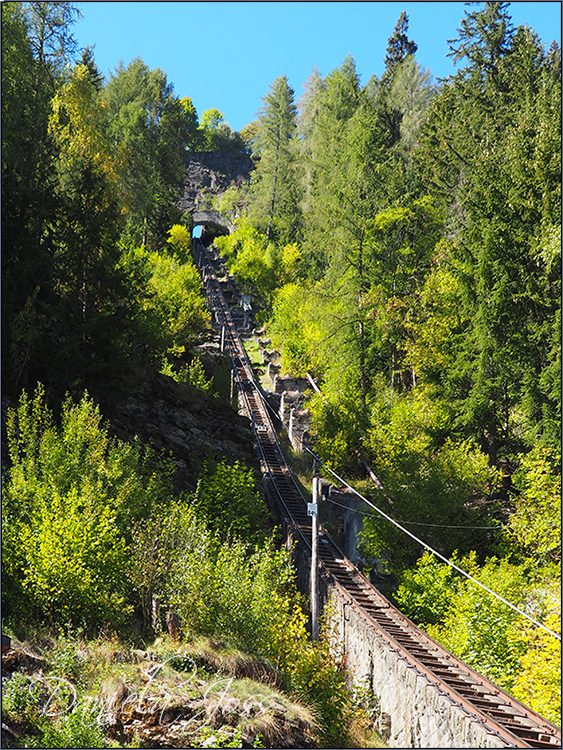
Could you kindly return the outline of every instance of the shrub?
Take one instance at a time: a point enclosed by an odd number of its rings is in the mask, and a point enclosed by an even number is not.
[[[43,693],[42,686],[27,675],[16,671],[11,677],[2,680],[2,716],[7,722],[25,726],[29,729],[37,725],[40,720],[40,712],[43,700]]]
[[[168,237],[167,242],[171,247],[173,251],[178,257],[181,262],[185,263],[191,260],[190,251],[191,253],[191,234],[186,226],[175,224],[168,231]]]
[[[64,715],[53,722],[43,722],[41,736],[28,741],[27,747],[48,748],[107,748],[111,746],[97,722],[98,716],[94,707],[89,711],[84,707]]]
[[[3,593],[3,603],[7,605],[5,615],[18,627],[35,613],[40,621],[81,626],[90,630],[108,622],[117,627],[124,622],[129,612],[128,607],[131,529],[136,520],[148,516],[154,501],[169,491],[170,485],[164,469],[160,473],[152,471],[150,454],[143,455],[139,449],[110,439],[97,408],[86,394],[76,406],[69,398],[63,405],[60,429],[55,426],[52,415],[45,404],[44,389],[39,385],[31,402],[23,392],[18,410],[10,410],[8,417],[8,441],[11,463],[3,482],[4,572],[11,580]]]
[[[407,569],[401,574],[397,591],[394,596],[402,612],[421,625],[436,624],[445,616],[455,593],[458,581],[451,567],[438,561],[432,553],[425,551],[414,569]]]
[[[512,694],[517,698],[551,722],[561,726],[561,643],[551,635],[527,623],[524,627],[523,637],[527,648],[521,659],[521,670],[517,676],[512,687]],[[561,634],[561,610],[559,602],[546,617],[545,625],[555,632]]]
[[[131,286],[136,288],[138,309],[137,318],[137,345],[146,349],[152,357],[160,358],[163,354],[170,352],[178,354],[183,352],[186,344],[195,340],[208,327],[209,315],[205,307],[205,300],[201,290],[201,280],[197,270],[191,259],[184,257],[182,248],[176,236],[172,235],[172,247],[179,251],[180,255],[157,251],[151,252],[143,247],[132,250],[125,259],[125,264],[131,280]]]
[[[513,498],[514,510],[507,527],[507,535],[511,542],[528,556],[532,555],[540,564],[546,561],[559,559],[561,554],[561,478],[560,469],[561,457],[551,449],[537,446],[523,457],[520,466],[513,479],[517,492]]]
[[[371,405],[369,442],[366,446],[366,456],[392,502],[390,509],[388,500],[376,496],[375,501],[391,511],[391,515],[424,539],[428,544],[449,557],[457,548],[463,555],[475,550],[484,555],[490,548],[494,532],[501,526],[493,520],[496,507],[489,502],[499,480],[499,472],[488,464],[488,458],[473,440],[455,440],[442,437],[449,420],[446,404],[431,400],[422,388],[405,395],[397,395],[387,388]],[[419,545],[404,538],[404,534],[378,515],[366,519],[362,534],[363,550],[366,557],[377,557],[381,549],[388,552],[393,566],[400,570],[414,565],[419,555]]]
[[[516,614],[513,610],[468,579],[464,579],[458,583],[447,610],[439,624],[427,626],[428,633],[466,663],[501,687],[510,691],[515,679],[521,668],[520,661],[526,649],[522,633],[522,617]],[[491,558],[481,567],[477,566],[475,554],[471,554],[460,561],[460,566],[482,583],[521,609],[526,607],[526,599],[529,589],[529,584],[522,566],[514,565],[507,561]]]
[[[223,461],[213,468],[208,464],[198,482],[195,498],[195,505],[208,522],[211,528],[217,531],[222,538],[237,536],[247,540],[264,538],[263,528],[269,514],[268,508],[258,491],[252,469],[246,468],[237,461],[232,466]]]
[[[286,688],[315,711],[321,720],[327,740],[334,741],[345,733],[348,699],[343,678],[331,659],[326,644],[316,645],[309,641],[306,626],[307,618],[301,607],[294,583],[294,576],[289,552],[284,549],[276,550],[271,540],[253,550],[249,545],[237,540],[213,546],[201,539],[199,543],[186,548],[176,560],[171,578],[172,591],[171,602],[185,624],[195,633],[217,637],[253,655],[267,659],[281,672]],[[207,548],[204,557],[197,552],[203,548]],[[213,548],[215,552],[212,562],[210,552]]]

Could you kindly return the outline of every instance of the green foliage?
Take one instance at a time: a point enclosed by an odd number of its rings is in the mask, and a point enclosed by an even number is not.
[[[267,240],[274,240],[278,244],[285,244],[294,240],[299,229],[300,217],[299,199],[300,195],[296,164],[297,151],[295,144],[297,108],[294,103],[294,91],[289,85],[285,75],[272,82],[269,93],[263,99],[263,106],[259,114],[257,132],[254,147],[254,156],[257,162],[251,181],[249,216],[259,230],[265,234]]]
[[[388,390],[373,404],[369,430],[369,451],[366,456],[392,501],[391,515],[416,533],[420,532],[425,540],[444,554],[451,554],[456,548],[466,553],[473,549],[485,554],[494,539],[495,520],[489,500],[499,479],[498,473],[488,465],[487,458],[473,441],[456,441],[446,437],[450,422],[449,410],[439,401],[433,401],[418,388],[410,394],[399,397]],[[376,559],[383,549],[391,555],[391,560],[400,567],[413,563],[419,549],[387,522],[375,516],[366,518],[362,535],[364,555]]]
[[[123,574],[127,567],[129,552],[116,524],[111,507],[100,507],[102,498],[83,490],[81,494],[72,490],[64,496],[53,493],[47,502],[41,503],[19,534],[19,541],[26,548],[23,587],[31,592],[39,611],[46,614],[51,622],[69,621],[90,627],[110,621],[116,626],[121,625],[129,610],[125,603]]]
[[[104,110],[86,64],[70,69],[63,85],[45,60],[63,55],[71,41],[69,22],[74,13],[72,6],[58,7],[51,3],[41,8],[26,6],[27,15],[35,15],[28,27],[22,15],[25,6],[14,4],[3,16],[3,130],[3,204],[2,233],[11,250],[3,255],[4,330],[12,332],[2,341],[10,374],[5,382],[15,396],[23,384],[39,380],[90,385],[104,380],[109,388],[112,378],[107,363],[111,359],[114,374],[127,343],[126,306],[115,243],[121,224],[119,203],[113,171],[118,156],[109,148]],[[33,59],[31,48],[34,43],[38,60]],[[53,90],[53,80],[57,80],[58,90]],[[40,52],[44,43],[50,49]]]
[[[238,537],[248,540],[262,538],[265,523],[268,517],[268,509],[256,486],[256,482],[252,470],[244,468],[238,461],[231,465],[221,461],[216,467],[207,466],[198,482],[195,498],[195,505],[207,520],[211,528],[219,533],[221,538]]]
[[[48,655],[48,660],[51,673],[57,676],[70,681],[75,684],[79,680],[81,671],[81,660],[78,654],[78,644],[77,640],[68,628],[65,634],[60,636]]]
[[[241,730],[237,727],[231,735],[227,735],[208,726],[203,726],[200,731],[197,742],[199,747],[228,748],[243,748]],[[262,747],[262,745],[253,744],[253,747]]]
[[[253,552],[240,541],[220,545],[211,568],[206,558],[205,570],[194,571],[193,558],[177,560],[174,578],[174,602],[177,610],[194,631],[222,638],[252,654],[265,657],[279,669],[290,692],[318,710],[327,737],[331,740],[345,733],[345,719],[348,703],[343,679],[335,667],[325,647],[316,648],[310,643],[305,626],[306,618],[296,600],[289,554],[286,550],[275,550],[270,541]]]
[[[319,345],[324,337],[321,322],[315,313],[319,310],[316,301],[316,289],[303,284],[289,282],[275,291],[268,330],[274,344],[282,354],[285,369],[292,374],[302,376],[308,371],[314,374],[322,373]]]
[[[173,86],[167,80],[166,74],[159,69],[150,70],[140,58],[136,58],[126,68],[120,64],[103,90],[103,99],[107,103],[110,125],[109,134],[125,155],[124,163],[120,171],[120,186],[128,211],[128,230],[132,246],[148,243],[149,239],[163,241],[168,227],[179,220],[179,210],[177,206],[177,186],[182,182],[186,147],[193,147],[196,140],[197,120],[191,101],[177,99],[173,94]]]
[[[188,371],[187,367],[179,369],[179,371],[174,368],[172,364],[167,357],[163,357],[161,367],[159,371],[160,373],[172,378],[176,382],[187,382],[188,378]]]
[[[193,576],[187,586],[190,590],[190,596],[198,598],[200,593],[197,589],[199,584],[204,583],[201,593],[204,597],[210,581],[205,579],[205,575],[211,575],[211,558],[215,553],[215,541],[206,531],[205,521],[197,517],[193,509],[178,501],[160,503],[154,509],[150,517],[139,520],[132,529],[133,542],[130,573],[132,585],[140,601],[145,630],[151,621],[153,597],[168,605],[174,592],[173,583],[173,571],[177,560],[184,558],[191,560],[192,568],[185,569]],[[156,623],[156,631],[160,630],[160,624]],[[202,581],[197,577],[202,574]],[[190,606],[191,599],[186,605]]]
[[[196,356],[192,360],[187,371],[190,384],[196,388],[206,393],[210,393],[213,385],[213,380],[207,380],[206,377],[204,368],[200,358]]]
[[[246,221],[239,221],[235,231],[229,236],[218,238],[216,244],[225,254],[229,271],[236,276],[243,289],[254,294],[259,299],[269,303],[273,291],[278,283],[277,276],[279,264],[278,250],[259,231]]]
[[[439,624],[427,626],[428,633],[461,659],[504,689],[510,691],[520,668],[520,660],[527,649],[521,633],[522,619],[511,609],[469,580],[465,579],[457,584],[447,612]],[[521,566],[513,565],[506,560],[490,559],[479,569],[474,554],[460,560],[460,567],[470,573],[478,580],[520,608],[525,607],[530,585]]]
[[[60,399],[65,391],[114,394],[125,358],[134,353],[156,361],[181,353],[208,325],[197,273],[191,262],[189,229],[181,225],[176,192],[183,178],[186,149],[252,150],[256,168],[249,190],[229,190],[219,207],[239,223],[235,234],[218,240],[231,272],[265,307],[271,337],[289,373],[318,377],[325,397],[311,400],[315,447],[332,467],[356,473],[358,447],[386,487],[374,499],[445,554],[475,552],[483,560],[497,548],[496,518],[504,519],[503,561],[464,560],[474,573],[524,607],[525,570],[508,561],[523,559],[549,579],[547,564],[560,554],[561,320],[561,59],[557,45],[547,51],[531,28],[513,28],[505,2],[466,10],[450,52],[461,69],[434,87],[418,64],[404,12],[389,39],[383,76],[363,86],[351,56],[324,78],[313,72],[298,112],[285,76],[273,82],[257,121],[235,134],[216,108],[198,117],[190,97],[176,98],[164,72],[136,59],[104,81],[88,48],[77,65],[71,25],[78,12],[70,3],[6,3],[2,15],[2,215],[3,381],[13,397],[23,387],[46,381]],[[10,624],[67,620],[91,628],[125,621],[131,600],[138,600],[148,627],[153,596],[179,607],[188,626],[227,636],[276,662],[293,688],[313,697],[337,729],[345,716],[337,673],[323,651],[307,644],[303,613],[291,591],[285,560],[267,545],[256,552],[235,535],[259,535],[261,507],[247,470],[222,464],[201,476],[195,510],[171,501],[168,477],[137,450],[110,440],[87,396],[75,407],[67,400],[57,427],[39,391],[8,416],[9,462],[3,484],[4,603]],[[379,517],[365,521],[363,545],[367,563],[389,562],[401,579],[401,604],[470,663],[556,719],[557,649],[425,556],[410,573],[420,551]],[[43,744],[88,743],[70,721],[48,727]],[[217,390],[196,358],[190,368],[190,383],[206,392]],[[544,616],[542,594],[534,588],[531,604]],[[188,377],[165,364],[171,377]]]
[[[523,636],[527,649],[521,660],[521,669],[514,682],[511,689],[513,695],[542,716],[560,727],[561,721],[561,644],[551,635],[530,625],[523,625]],[[545,625],[554,632],[561,634],[561,610],[560,605],[552,607],[545,620]],[[557,585],[560,591],[560,580]]]
[[[186,226],[178,224],[174,224],[168,231],[168,237],[167,241],[183,263],[189,262],[191,259],[191,234]]]
[[[41,64],[45,64],[54,80],[61,77],[65,68],[71,61],[72,56],[76,50],[77,44],[71,32],[72,24],[83,15],[78,7],[68,2],[59,3],[51,2],[37,4],[32,2],[23,4],[23,8],[29,29],[29,37],[34,56]]]
[[[512,477],[518,494],[514,495],[514,511],[510,517],[506,532],[509,537],[526,555],[534,558],[539,566],[547,560],[556,560],[560,558],[561,550],[561,489],[560,458],[550,449],[537,446],[522,458],[519,469]]]
[[[409,309],[403,323],[406,336],[405,341],[406,350],[404,365],[413,368],[417,382],[422,385],[432,385],[452,402],[456,399],[459,385],[457,379],[451,376],[451,370],[456,358],[456,351],[468,325],[459,304],[460,284],[452,269],[452,261],[448,246],[443,239],[436,246],[431,263],[431,267],[418,296],[417,305]]]
[[[560,308],[560,271],[557,280],[537,256],[537,240],[560,213],[561,186],[560,176],[560,54],[546,53],[535,33],[523,27],[514,32],[505,3],[496,3],[468,12],[462,21],[459,38],[452,44],[453,59],[466,61],[467,65],[448,81],[431,106],[431,113],[417,157],[428,183],[444,202],[452,237],[453,273],[459,286],[459,306],[466,330],[456,343],[454,360],[445,378],[452,393],[457,392],[459,425],[476,435],[495,465],[509,454],[520,452],[538,441],[556,447],[560,440],[557,412],[560,395],[545,386],[560,365],[552,330]]]
[[[143,346],[148,347],[153,357],[166,352],[178,354],[184,351],[185,346],[196,339],[207,327],[209,319],[201,289],[201,282],[198,272],[190,258],[183,263],[176,254],[172,255],[160,252],[149,252],[142,247],[134,249],[128,256],[127,267],[132,278],[140,281],[141,310],[138,314],[138,340]],[[174,232],[172,245],[179,240]]]
[[[531,623],[472,582],[455,573],[449,565],[437,562],[431,553],[425,552],[414,569],[403,571],[395,598],[402,610],[428,631],[430,635],[468,664],[554,723],[560,722],[561,700],[561,645],[555,638]],[[475,554],[460,559],[455,554],[451,560],[495,592],[541,621],[554,632],[560,632],[560,582],[557,572],[548,574],[542,581],[527,575],[525,567],[512,564],[507,560],[488,559],[481,568],[476,563]]]
[[[340,472],[344,470],[352,471],[356,468],[357,460],[354,450],[365,431],[365,423],[358,417],[360,410],[360,397],[357,386],[357,373],[351,370],[347,370],[340,379],[340,387],[337,395],[329,386],[328,392],[330,397],[324,398],[316,395],[310,400],[309,405],[311,413],[311,425],[316,447],[322,459],[336,472]]]
[[[154,502],[170,489],[165,472],[154,474],[149,453],[145,456],[136,448],[111,440],[102,424],[98,408],[86,396],[75,406],[69,398],[63,406],[60,429],[56,427],[45,403],[43,389],[39,386],[31,402],[23,392],[18,410],[10,410],[8,418],[8,443],[11,463],[3,484],[5,574],[7,583],[4,593],[5,616],[17,627],[33,616],[53,624],[67,622],[90,629],[110,621],[116,627],[124,623],[129,611],[127,600],[129,585],[127,577],[130,557],[131,524],[149,513]]]
[[[437,624],[444,616],[449,608],[456,589],[456,585],[452,568],[439,562],[432,553],[425,551],[417,563],[414,569],[405,569],[401,575],[399,585],[394,596],[402,612],[424,627],[430,624]],[[452,562],[458,562],[457,557],[453,555]]]
[[[30,727],[36,725],[40,719],[40,713],[43,696],[41,686],[38,682],[34,682],[31,677],[21,672],[16,672],[2,684],[2,718],[8,721]]]
[[[211,636],[258,657],[265,658],[279,670],[287,688],[317,709],[330,738],[344,732],[347,703],[345,686],[325,647],[317,648],[309,641],[306,628],[307,617],[303,612],[296,592],[290,554],[285,548],[278,550],[271,539],[254,548],[242,539],[232,538],[222,541],[207,529],[207,524],[193,507],[178,503],[162,507],[159,513],[137,527],[133,562],[138,589],[149,603],[151,593],[173,609],[180,617],[185,633]],[[213,478],[215,482],[235,472],[235,468],[226,466]]]
[[[47,748],[108,748],[113,747],[105,736],[97,721],[99,711],[93,706],[89,711],[84,707],[73,711],[53,722],[45,722],[42,726],[41,737],[29,741],[28,747]]]
[[[216,108],[213,108],[202,112],[199,128],[199,150],[210,151],[221,151],[227,153],[245,153],[246,148],[245,141],[238,132],[232,130],[229,124],[224,120],[224,114]]]

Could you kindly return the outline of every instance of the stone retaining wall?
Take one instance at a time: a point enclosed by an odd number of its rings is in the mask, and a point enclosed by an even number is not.
[[[486,728],[479,720],[445,694],[440,687],[390,645],[357,609],[353,607],[331,582],[327,574],[320,574],[319,581],[320,611],[326,614],[331,649],[336,659],[345,666],[350,686],[362,687],[377,707],[377,728],[390,747],[405,748],[483,748],[506,747],[505,742]],[[303,542],[298,539],[294,549],[294,560],[297,570],[298,587],[309,595],[310,558]],[[288,544],[292,543],[292,534],[288,532]]]

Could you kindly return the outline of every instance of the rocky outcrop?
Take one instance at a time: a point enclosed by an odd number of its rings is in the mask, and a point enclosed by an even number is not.
[[[167,376],[142,369],[134,372],[134,384],[130,389],[131,395],[118,403],[111,421],[112,431],[118,438],[129,441],[137,439],[144,444],[150,444],[158,451],[171,456],[176,469],[175,484],[177,490],[194,490],[196,480],[206,459],[233,463],[238,460],[258,470],[259,466],[254,447],[254,439],[248,419],[238,414],[228,402],[211,396],[186,383],[179,383]]]
[[[194,152],[188,156],[186,164],[186,173],[183,194],[179,203],[180,209],[190,213],[212,207],[208,205],[210,195],[217,195],[223,192],[233,184],[238,185],[249,181],[254,166],[250,157],[243,154],[231,154],[220,152]]]
[[[49,720],[63,721],[74,712],[90,722],[92,715],[106,737],[124,747],[135,741],[139,747],[179,748],[194,747],[239,747],[318,748],[316,721],[308,707],[293,700],[277,687],[277,673],[268,663],[210,640],[184,641],[180,647],[162,639],[145,651],[126,649],[114,641],[67,644],[65,654],[72,655],[82,678],[96,672],[102,662],[104,678],[98,682],[98,688],[86,695],[75,679],[52,674],[52,660],[27,653],[21,647],[2,655],[2,678],[3,696],[9,689],[26,708],[19,713],[2,710],[2,747],[15,748],[25,747],[25,736],[37,735],[37,717],[41,717],[43,730]]]

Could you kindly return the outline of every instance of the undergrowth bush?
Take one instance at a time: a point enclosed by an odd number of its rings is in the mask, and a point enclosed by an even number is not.
[[[8,412],[7,433],[10,463],[3,476],[3,616],[16,630],[31,621],[53,625],[66,623],[89,630],[111,623],[112,628],[124,625],[129,612],[131,543],[131,528],[138,520],[149,515],[154,504],[171,491],[169,472],[163,464],[156,470],[152,453],[110,438],[102,422],[98,407],[85,395],[77,405],[67,398],[63,406],[59,427],[45,403],[44,389],[38,385],[32,400],[23,392],[18,408]]]
[[[419,559],[415,569],[404,571],[395,597],[401,610],[425,628],[430,635],[466,663],[555,722],[560,720],[561,645],[553,636],[539,628],[471,581],[453,572],[447,564],[438,562],[429,552]],[[557,572],[549,571],[545,581],[537,580],[537,570],[534,577],[527,566],[515,564],[506,559],[489,558],[482,567],[477,564],[475,552],[455,562],[476,579],[556,632],[560,632],[560,598],[557,589],[561,582]]]
[[[264,538],[264,520],[268,518],[269,512],[265,502],[258,491],[252,469],[246,468],[238,461],[231,465],[221,460],[217,465],[207,463],[199,479],[195,496],[195,504],[201,514],[208,519],[210,526],[218,532],[222,538],[236,536],[247,540]]]

